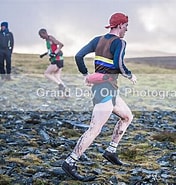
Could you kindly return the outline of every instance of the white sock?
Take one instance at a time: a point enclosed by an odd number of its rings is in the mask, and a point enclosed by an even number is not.
[[[116,153],[116,151],[118,144],[114,142],[110,142],[109,146],[107,147],[106,151],[113,153]]]
[[[69,164],[72,165],[73,165],[77,162],[79,158],[76,154],[72,152],[70,155],[70,156],[67,157],[65,161]]]

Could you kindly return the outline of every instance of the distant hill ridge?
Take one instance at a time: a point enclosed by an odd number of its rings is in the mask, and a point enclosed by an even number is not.
[[[126,58],[125,61],[128,62],[132,63],[145,64],[145,63],[150,65],[162,67],[170,69],[176,69],[176,56],[160,56],[156,57],[144,57],[130,58]]]

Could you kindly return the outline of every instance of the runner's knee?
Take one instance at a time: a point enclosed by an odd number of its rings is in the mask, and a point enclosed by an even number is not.
[[[125,116],[121,119],[127,123],[131,123],[133,119],[133,116],[131,112],[129,112],[129,113],[125,115]]]
[[[50,74],[47,70],[46,72],[45,70],[44,75],[46,77],[50,76]]]

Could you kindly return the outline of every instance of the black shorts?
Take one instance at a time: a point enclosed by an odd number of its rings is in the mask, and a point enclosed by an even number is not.
[[[109,100],[113,100],[112,101],[114,107],[116,103],[116,98],[118,94],[118,90],[116,86],[115,88],[111,83],[107,82],[103,82],[105,83],[96,84],[92,86],[93,103],[94,105],[96,104],[105,102]]]
[[[52,64],[56,64],[58,68],[63,68],[64,66],[64,60],[55,60],[50,63]]]

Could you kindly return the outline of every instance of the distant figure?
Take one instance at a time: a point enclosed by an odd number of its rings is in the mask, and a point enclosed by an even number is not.
[[[113,113],[119,117],[119,120],[115,126],[112,135],[111,140],[109,144],[103,153],[103,157],[114,165],[120,165],[120,166],[124,164],[118,157],[116,152],[118,145],[126,131],[131,122],[133,118],[132,112],[128,106],[120,96],[119,97],[117,83],[118,75],[120,74],[131,81],[134,85],[136,82],[136,78],[134,74],[126,67],[124,62],[124,58],[126,43],[123,39],[127,30],[128,22],[128,16],[121,13],[116,13],[111,16],[109,21],[109,25],[105,27],[110,29],[109,33],[94,38],[77,53],[75,57],[76,63],[79,70],[83,75],[85,79],[86,85],[92,84],[93,100],[94,106],[90,123],[89,129],[79,138],[75,147],[71,153],[65,160],[62,165],[62,169],[70,176],[74,179],[85,181],[89,181],[94,179],[94,176],[84,176],[80,174],[77,170],[76,164],[79,159],[82,155],[88,148],[92,144],[95,139],[101,132],[102,128],[108,120],[111,114]],[[94,52],[95,54],[94,64],[95,68],[95,73],[89,74],[86,66],[84,61],[84,57],[88,54]]]
[[[48,51],[45,53],[40,55],[40,58],[42,58],[46,55],[49,55],[50,59],[50,64],[46,70],[44,74],[45,74],[45,77],[49,79],[58,84],[59,90],[65,91],[65,85],[61,79],[61,72],[64,65],[64,62],[63,53],[61,50],[64,45],[59,41],[54,38],[53,36],[49,35],[48,36],[47,30],[42,28],[42,29],[39,30],[39,35],[41,38],[46,40],[46,46]]]
[[[13,51],[14,43],[14,38],[12,32],[9,31],[8,26],[8,22],[3,22],[1,23],[0,38],[0,69],[1,79],[4,80],[11,80],[11,56]],[[6,62],[6,70],[5,67],[5,60]]]

